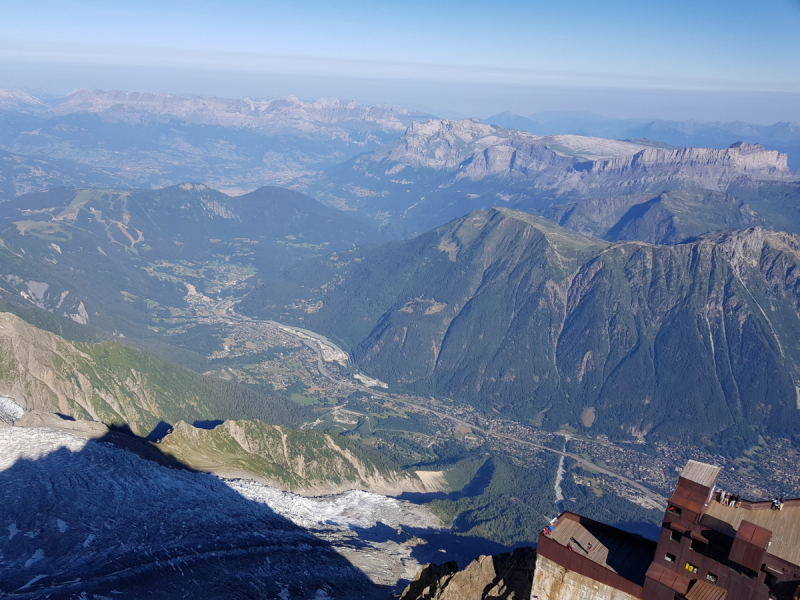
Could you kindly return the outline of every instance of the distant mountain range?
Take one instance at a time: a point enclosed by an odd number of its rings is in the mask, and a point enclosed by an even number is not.
[[[707,235],[690,242],[669,246],[630,242],[611,244],[576,234],[536,216],[508,209],[475,212],[411,240],[341,253],[329,259],[301,265],[251,293],[240,305],[241,311],[295,323],[341,340],[364,371],[382,380],[422,394],[446,395],[552,428],[569,427],[624,439],[632,435],[667,440],[712,440],[722,448],[730,443],[748,446],[756,431],[787,436],[800,424],[800,354],[796,342],[800,335],[800,237],[756,228]]]
[[[343,208],[355,209],[380,221],[385,228],[399,236],[410,236],[474,210],[503,205],[529,211],[543,211],[557,205],[613,198],[616,204],[633,206],[637,200],[624,197],[643,194],[652,198],[667,190],[696,189],[770,202],[786,195],[795,196],[800,188],[800,174],[788,168],[786,155],[757,144],[735,143],[726,149],[676,148],[650,140],[624,141],[572,135],[538,136],[518,130],[507,129],[473,120],[454,121],[434,120],[412,124],[401,139],[328,169],[322,176],[310,179],[304,190],[321,200]]]
[[[161,187],[186,181],[200,181],[213,187],[242,192],[268,184],[285,183],[397,139],[413,121],[429,116],[393,106],[365,106],[324,98],[309,104],[294,97],[264,101],[182,97],[159,94],[80,90],[49,104],[23,92],[0,90],[0,150],[8,153],[0,165],[0,199],[59,185],[84,186]]]
[[[537,113],[524,117],[507,111],[482,120],[486,123],[526,131],[542,136],[561,134],[570,134],[617,139],[633,139],[646,138],[677,146],[706,147],[722,149],[738,141],[761,144],[788,154],[790,167],[800,170],[800,124],[792,122],[779,122],[769,125],[761,125],[738,121],[728,122],[676,121],[660,119],[614,119],[590,113],[560,112]]]

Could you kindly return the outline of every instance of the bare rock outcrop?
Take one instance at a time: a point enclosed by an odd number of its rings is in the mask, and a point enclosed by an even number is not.
[[[530,597],[537,553],[533,548],[525,547],[512,552],[488,556],[479,556],[462,570],[458,572],[456,562],[449,562],[441,565],[429,564],[424,567],[402,594],[401,600],[481,600],[485,599],[526,600]]]

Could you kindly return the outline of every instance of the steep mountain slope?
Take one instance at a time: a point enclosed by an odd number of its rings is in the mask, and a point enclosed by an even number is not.
[[[26,411],[56,412],[73,418],[94,420],[117,426],[128,425],[134,433],[145,436],[154,431],[161,422],[176,423],[181,420],[193,421],[226,418],[258,418],[277,423],[291,422],[306,415],[301,408],[279,395],[252,390],[204,377],[161,361],[152,355],[115,342],[92,344],[72,342],[28,324],[11,313],[0,312],[0,395],[12,397]]]
[[[499,200],[521,209],[541,209],[571,198],[604,197],[687,188],[698,188],[723,192],[734,186],[745,187],[765,182],[798,182],[800,175],[788,169],[786,155],[755,145],[736,143],[726,149],[676,148],[648,140],[620,141],[571,135],[559,135],[540,138],[528,133],[484,124],[474,120],[456,121],[433,120],[412,124],[401,140],[327,170],[325,176],[308,185],[309,193],[329,202],[358,209],[408,234],[437,225],[470,210],[494,205]]]
[[[700,189],[666,191],[657,195],[639,194],[598,199],[588,199],[546,208],[542,211],[542,215],[557,222],[563,227],[586,234],[598,236],[609,241],[634,240],[663,244],[675,244],[688,238],[719,230],[750,227],[758,225],[766,227],[784,224],[781,212],[785,213],[790,211],[754,211],[752,207],[732,194]]]
[[[396,495],[406,492],[435,492],[448,490],[424,482],[412,472],[402,470],[399,465],[384,455],[374,451],[358,440],[316,431],[300,431],[256,421],[227,421],[210,430],[197,428],[180,421],[171,432],[158,443],[159,449],[195,469],[209,471],[228,477],[254,477],[281,489],[312,495],[335,493],[352,489],[365,489],[376,493]]]
[[[239,197],[230,197],[202,185],[186,184],[160,190],[130,191],[64,188],[24,196],[0,205],[0,294],[10,301],[22,302],[112,331],[140,335],[156,313],[173,319],[187,309],[187,299],[203,300],[205,293],[237,290],[246,286],[249,277],[274,275],[299,256],[325,253],[380,239],[376,230],[370,225],[288,189],[267,187]]]
[[[800,237],[756,228],[712,235],[674,246],[653,246],[634,241],[609,246],[563,229],[538,217],[506,209],[477,212],[409,241],[342,255],[286,274],[282,286],[267,284],[244,300],[240,308],[253,314],[267,314],[336,336],[350,347],[353,358],[365,371],[382,380],[421,392],[451,395],[479,406],[540,421],[549,427],[593,428],[613,436],[652,435],[658,438],[695,439],[753,428],[784,435],[800,423],[798,396],[800,353],[794,340],[800,335],[800,297],[796,281],[800,260]],[[687,425],[686,415],[706,416]],[[315,312],[303,310],[313,303]]]

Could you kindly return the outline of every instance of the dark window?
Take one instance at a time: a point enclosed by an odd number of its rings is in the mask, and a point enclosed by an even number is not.
[[[716,583],[718,580],[718,576],[714,574],[709,572],[706,576],[706,579],[712,583]]]
[[[671,505],[670,504],[668,511],[678,516],[681,516],[682,512],[682,510],[678,507]]]
[[[672,541],[680,542],[681,538],[681,533],[675,530],[671,530],[670,537]]]
[[[690,549],[694,551],[699,553],[704,554],[706,546],[707,545],[693,538],[690,542]]]
[[[744,566],[734,562],[730,562],[729,565],[732,570],[738,573],[751,579],[755,578],[758,574],[754,571]]]
[[[676,560],[676,556],[670,553],[666,553],[665,558],[666,561],[669,562],[674,563]]]

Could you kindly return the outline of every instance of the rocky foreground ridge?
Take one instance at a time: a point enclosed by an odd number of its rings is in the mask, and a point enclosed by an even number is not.
[[[531,593],[537,552],[532,548],[524,547],[509,553],[478,557],[459,572],[456,562],[425,565],[404,591],[400,600],[529,600]]]

